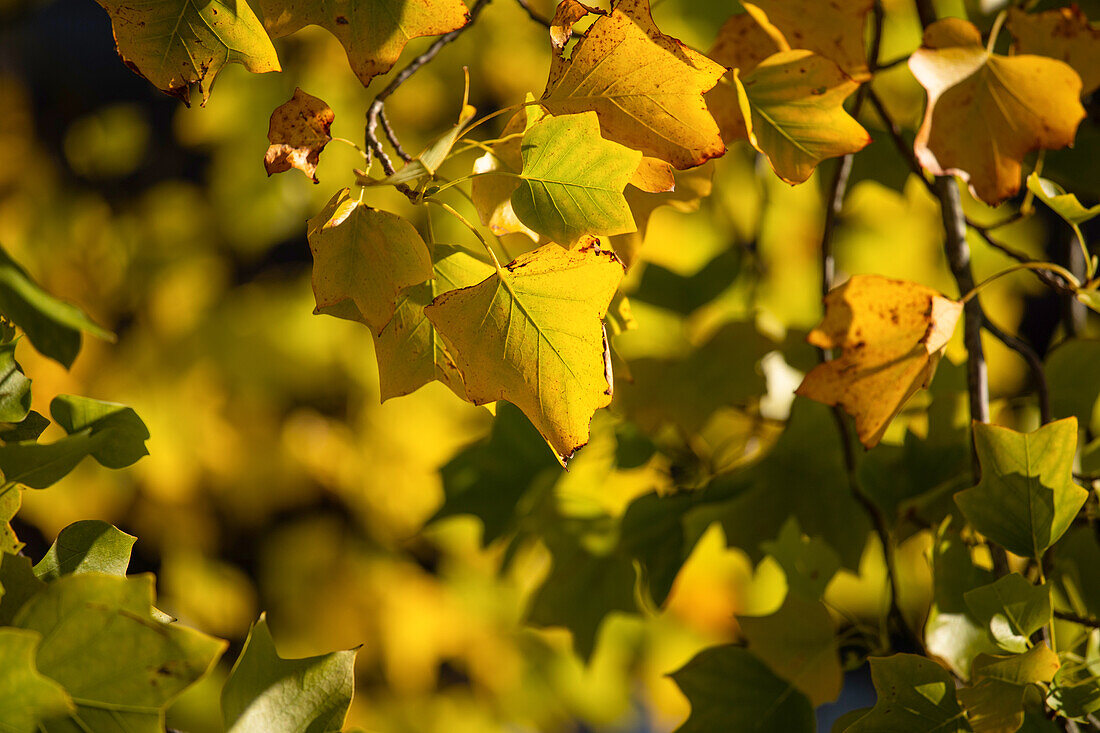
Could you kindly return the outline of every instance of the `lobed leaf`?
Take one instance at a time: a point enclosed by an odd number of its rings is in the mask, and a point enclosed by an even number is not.
[[[856,82],[870,81],[871,75],[867,65],[864,43],[866,19],[873,6],[872,0],[848,0],[842,3],[821,2],[817,0],[757,0],[743,3],[746,11],[765,27],[771,25],[781,33],[791,48],[809,50],[834,62],[845,74]]]
[[[1090,24],[1086,16],[1076,4],[1068,7],[1056,8],[1032,14],[1017,7],[1010,7],[1006,25],[1015,39],[1014,50],[1016,54],[1032,54],[1045,56],[1063,61],[1072,67],[1080,76],[1083,84],[1082,94],[1090,94],[1100,87],[1100,29]]]
[[[974,618],[982,624],[1002,649],[1018,653],[1026,651],[1030,645],[1030,636],[1051,621],[1052,607],[1049,588],[1043,585],[1035,586],[1017,573],[1011,573],[990,584],[974,588],[964,593],[964,599]]]
[[[931,660],[911,654],[897,654],[890,657],[872,657],[870,661],[872,678],[878,699],[871,711],[846,729],[848,733],[875,733],[888,730],[894,733],[925,733],[934,730],[940,733],[963,733],[971,730],[958,703],[954,683],[948,672]]]
[[[330,129],[336,115],[326,102],[297,88],[291,99],[274,110],[269,121],[268,139],[270,144],[264,159],[265,169],[269,175],[297,168],[307,175],[314,183],[318,183],[316,172],[320,154],[331,140]]]
[[[65,716],[73,711],[72,699],[59,684],[40,673],[35,664],[35,655],[42,636],[34,632],[5,627],[0,629],[0,659],[4,660],[0,668],[0,720],[6,733],[37,733],[45,722],[51,719]]]
[[[125,577],[130,560],[131,549],[137,538],[119,530],[111,524],[98,520],[84,520],[73,523],[62,530],[43,558],[33,569],[36,576],[43,581],[49,582],[66,575],[94,572],[121,577]]]

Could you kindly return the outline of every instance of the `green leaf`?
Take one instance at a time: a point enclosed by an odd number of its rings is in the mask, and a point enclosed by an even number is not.
[[[958,697],[966,709],[969,722],[975,733],[1014,733],[1025,723],[1025,697],[1031,683],[1049,683],[1059,668],[1058,656],[1042,643],[1023,654],[1004,656],[980,655],[974,660],[972,686],[958,690]]]
[[[1047,424],[1033,433],[1023,434],[1006,428],[978,423],[974,423],[974,441],[983,476],[978,485],[955,495],[956,503],[975,529],[1015,554],[1038,559],[1069,527],[1088,495],[1087,491],[1073,483],[1072,470],[1077,438],[1077,422],[1074,417]]]
[[[77,307],[54,298],[41,289],[4,249],[0,246],[0,313],[20,327],[37,350],[44,355],[58,362],[67,368],[71,366],[80,348],[82,331],[110,341],[114,341],[114,335],[96,324]]]
[[[15,359],[16,343],[0,344],[0,422],[7,423],[18,423],[24,420],[30,412],[31,402],[31,380],[27,378],[22,369]]]
[[[890,657],[870,658],[871,672],[878,699],[872,711],[847,729],[848,733],[877,733],[884,730],[893,733],[961,733],[971,730],[958,703],[954,683],[948,672],[931,660],[911,654],[898,654]]]
[[[0,552],[4,553],[17,554],[24,544],[19,540],[10,523],[20,508],[22,492],[16,487],[12,487],[7,490],[0,492]]]
[[[48,419],[34,411],[30,411],[21,422],[0,429],[0,442],[11,443],[36,440],[50,423]]]
[[[189,104],[191,83],[198,83],[205,105],[216,75],[226,63],[241,63],[254,74],[281,70],[272,42],[257,17],[244,0],[167,0],[151,3],[142,3],[129,0],[96,0],[111,16],[118,53],[127,66],[165,92]]]
[[[15,617],[26,602],[38,594],[47,585],[35,576],[30,559],[24,556],[5,553],[0,556],[0,588],[3,592],[0,602],[0,626],[11,625]]]
[[[521,144],[523,166],[520,183],[511,198],[513,209],[522,223],[551,240],[568,246],[584,235],[612,235],[633,232],[636,226],[623,192],[641,161],[642,153],[601,138],[599,122],[595,111],[579,114],[546,117],[525,132]]]
[[[1066,221],[1074,225],[1079,225],[1092,219],[1100,214],[1100,204],[1087,208],[1082,205],[1076,195],[1067,193],[1061,186],[1032,172],[1026,179],[1028,189],[1040,200]]]
[[[784,524],[776,540],[761,543],[761,549],[776,560],[785,573],[788,592],[806,600],[819,600],[831,579],[841,567],[840,559],[835,550],[818,537],[805,537],[796,518],[791,516]]]
[[[100,733],[162,730],[164,706],[208,671],[227,646],[224,642],[188,628],[156,621],[152,613],[154,577],[146,575],[121,578],[96,574],[81,574],[62,577],[51,583],[21,608],[13,625],[42,634],[37,660],[40,671],[61,684],[78,704],[71,724],[47,725],[47,731],[85,730]]]
[[[103,466],[114,469],[127,467],[148,453],[144,443],[149,437],[148,429],[132,409],[122,405],[80,397],[61,395],[51,402],[51,413],[57,423],[69,433],[67,437],[50,444],[40,444],[30,441],[0,445],[0,468],[6,481],[37,489],[45,488],[60,480],[72,470],[87,456],[92,456]]]
[[[992,584],[979,587],[964,593],[964,599],[973,616],[989,631],[996,642],[1005,650],[1018,653],[1026,651],[1030,644],[1030,635],[1051,621],[1052,609],[1049,587],[1032,585],[1021,575],[1014,573],[1000,578]]]
[[[1100,396],[1100,370],[1094,369],[1094,365],[1100,362],[1100,340],[1082,339],[1071,339],[1061,343],[1047,355],[1044,366],[1050,388],[1050,396],[1052,412],[1056,418],[1076,417],[1080,425],[1089,426],[1094,406]]]
[[[1052,707],[1068,717],[1077,718],[1100,712],[1100,670],[1093,664],[1068,662],[1055,675],[1049,700]]]
[[[11,628],[0,628],[0,687],[0,725],[6,733],[37,733],[40,724],[49,719],[67,715],[74,709],[70,697],[60,685],[39,673],[35,665],[35,653],[42,636],[34,632]]]
[[[730,645],[705,649],[679,670],[670,675],[691,702],[691,716],[675,733],[713,733],[717,731],[736,731],[740,733],[812,733],[816,728],[812,706],[805,696],[775,674],[749,651],[740,647]]]
[[[355,650],[342,651],[301,659],[284,659],[277,654],[265,617],[261,616],[251,630],[240,655],[223,687],[221,698],[224,726],[229,733],[266,733],[270,731],[301,731],[305,733],[322,733],[341,729],[353,696]]]
[[[429,524],[451,516],[468,514],[478,517],[483,523],[482,546],[512,531],[526,512],[528,494],[537,502],[536,494],[545,494],[560,474],[559,463],[545,450],[545,442],[519,410],[509,403],[502,402],[497,404],[497,412],[489,438],[468,448],[456,456],[440,470],[445,499],[443,504],[431,518]]]
[[[808,600],[789,593],[783,605],[775,614],[764,617],[739,616],[738,621],[750,651],[767,664],[772,671],[790,682],[807,697],[815,707],[836,700],[840,693],[843,675],[839,660],[836,628],[828,611],[820,600]]]
[[[136,538],[119,530],[109,523],[97,520],[84,520],[72,524],[62,530],[44,557],[34,568],[35,575],[44,581],[53,581],[64,575],[92,572],[124,577],[130,561],[130,552]]]

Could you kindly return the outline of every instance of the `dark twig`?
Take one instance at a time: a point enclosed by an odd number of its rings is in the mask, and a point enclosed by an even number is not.
[[[468,22],[462,27],[441,36],[434,42],[419,56],[414,59],[393,78],[390,82],[374,99],[368,108],[365,136],[368,149],[378,158],[386,175],[392,175],[396,170],[377,135],[378,126],[381,124],[387,137],[402,158],[408,160],[395,135],[387,123],[383,123],[385,100],[424,65],[432,60],[447,45],[452,42],[473,25],[480,13],[491,0],[478,0],[470,9]]]
[[[992,336],[1017,353],[1026,361],[1035,381],[1040,411],[1041,423],[1045,425],[1053,420],[1048,383],[1041,358],[1032,346],[1022,339],[1003,330],[991,321],[983,311],[984,327]]]
[[[383,107],[379,114],[379,121],[384,132],[391,145],[400,158],[407,163],[412,161],[412,156],[405,151],[389,121]]]
[[[1100,629],[1100,620],[1093,618],[1083,616],[1070,612],[1054,610],[1053,614],[1055,618],[1079,624],[1087,627]]]
[[[551,28],[551,22],[537,13],[529,4],[528,0],[516,0],[517,3],[529,17],[533,21],[547,28]]]

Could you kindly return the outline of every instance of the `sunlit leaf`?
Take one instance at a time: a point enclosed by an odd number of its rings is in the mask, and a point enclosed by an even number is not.
[[[512,203],[512,196],[520,184],[519,175],[523,166],[521,143],[525,126],[526,117],[522,109],[506,125],[498,142],[492,144],[489,151],[474,161],[473,174],[489,174],[475,176],[471,182],[471,198],[482,223],[487,226],[496,234],[524,233],[536,242],[539,235],[522,223],[516,215]],[[513,175],[505,175],[497,172],[509,173]]]
[[[670,675],[691,703],[691,716],[675,733],[710,733],[721,730],[757,733],[780,731],[787,733],[810,733],[816,729],[812,706],[805,696],[775,674],[749,651],[736,645],[707,648],[698,654],[685,666]]]
[[[461,371],[469,399],[478,405],[504,399],[521,408],[563,462],[588,442],[589,424],[595,410],[609,405],[611,396],[602,319],[623,275],[623,267],[614,256],[591,243],[570,252],[551,244],[523,255],[476,286],[442,294],[424,310],[429,320],[434,324]]]
[[[1056,8],[1035,14],[1029,14],[1017,7],[1010,8],[1006,26],[1015,38],[1014,51],[1019,54],[1034,54],[1058,59],[1067,63],[1080,75],[1083,85],[1082,94],[1089,94],[1100,87],[1100,29],[1090,24],[1084,13],[1075,4],[1067,7]]]
[[[966,709],[968,721],[975,733],[1016,733],[1024,723],[1025,716],[1024,699],[1028,685],[1036,683],[1050,683],[1060,666],[1058,655],[1041,643],[1025,653],[1013,656],[994,656],[983,654],[976,658],[973,664],[971,686],[958,690],[958,697]]]
[[[316,312],[362,322],[376,334],[380,333],[393,316],[396,298],[404,288],[422,283],[433,276],[431,259],[426,244],[411,224],[399,216],[360,204],[350,196],[350,190],[345,188],[336,194],[318,215],[308,221],[308,239],[314,258],[313,285],[317,306]]]
[[[325,731],[341,729],[353,695],[355,650],[342,651],[301,659],[284,659],[277,654],[265,617],[261,616],[251,630],[239,657],[224,685],[221,698],[225,729],[230,733],[266,733],[270,731]]]
[[[1033,585],[1020,575],[1012,572],[991,584],[978,587],[964,593],[964,599],[974,618],[984,625],[1003,649],[1018,653],[1026,651],[1030,644],[1030,638],[1038,629],[1050,623],[1052,610],[1049,587],[1042,585]]]
[[[636,227],[623,192],[642,160],[641,153],[601,138],[599,123],[595,111],[580,114],[547,117],[524,132],[521,144],[523,167],[519,185],[512,195],[512,207],[520,221],[535,231],[560,244],[569,245],[584,235],[611,235],[634,231]]]
[[[26,377],[21,367],[15,359],[16,343],[0,344],[0,423],[19,423],[29,414],[31,405],[31,380]]]
[[[918,389],[928,386],[962,311],[962,305],[922,285],[870,275],[854,277],[825,296],[825,319],[808,337],[809,343],[824,349],[840,349],[840,355],[816,367],[805,377],[797,393],[828,405],[839,405],[854,418],[859,439],[868,448],[879,442],[890,422]]]
[[[707,53],[710,58],[731,70],[736,70],[742,77],[749,74],[764,60],[777,52],[791,50],[786,40],[772,24],[757,22],[757,17],[763,18],[762,14],[741,13],[730,17],[721,27],[714,43]],[[707,105],[719,126],[722,138],[727,144],[736,140],[749,139],[733,73],[727,73],[719,83],[706,94]]]
[[[375,77],[387,71],[395,64],[407,43],[414,38],[444,34],[465,26],[469,14],[461,0],[419,0],[413,3],[402,0],[353,0],[349,2],[296,0],[259,0],[264,20],[264,25],[273,38],[277,38],[291,34],[308,25],[318,25],[331,32],[345,48],[352,70],[365,86]]]
[[[205,105],[216,76],[226,63],[240,63],[253,73],[280,71],[279,61],[270,39],[254,13],[244,0],[229,2],[222,0],[171,0],[156,2],[135,2],[131,0],[96,0],[111,16],[118,53],[126,65],[163,91],[189,104],[190,84],[198,83]]]
[[[41,638],[38,633],[11,628],[0,628],[0,659],[4,660],[0,668],[0,720],[6,733],[37,733],[41,724],[50,719],[65,716],[73,710],[72,701],[64,689],[54,681],[41,674],[35,666],[36,651]]]
[[[24,544],[18,538],[10,523],[20,508],[22,493],[16,486],[0,493],[0,553],[15,554],[21,550]]]
[[[962,19],[950,18],[936,22],[926,29],[922,47],[910,56],[909,67],[928,93],[926,113],[915,142],[915,151],[924,168],[936,175],[956,174],[968,181],[975,196],[992,206],[1015,194],[1020,189],[1021,161],[1028,152],[1038,149],[1057,149],[1072,145],[1077,127],[1086,114],[1079,100],[1081,82],[1075,71],[1063,62],[1039,56],[1001,56],[987,52],[977,28]]]
[[[1038,558],[1065,533],[1088,496],[1088,492],[1073,482],[1072,471],[1077,439],[1077,421],[1072,417],[1045,425],[1032,433],[1020,433],[1004,427],[974,423],[974,442],[982,470],[979,485],[956,494],[956,503],[974,528],[1013,553],[1026,557]]]
[[[659,31],[651,18],[648,0],[620,0],[609,15],[598,18],[566,59],[559,48],[552,58],[547,87],[541,101],[551,114],[560,115],[596,111],[604,137],[668,162],[680,169],[696,166],[725,152],[717,126],[706,107],[702,94],[714,86],[725,71],[721,66]],[[574,0],[566,0],[559,6],[558,15],[570,19],[560,24],[566,39],[574,21],[585,14],[583,7]]]
[[[119,530],[109,523],[98,520],[83,520],[70,525],[62,530],[44,557],[34,568],[35,575],[45,581],[53,581],[64,575],[93,572],[124,577],[130,561],[130,552],[136,538]]]
[[[1057,184],[1047,179],[1042,178],[1033,172],[1026,179],[1028,189],[1040,200],[1068,222],[1079,225],[1100,215],[1100,204],[1087,208],[1082,205],[1076,195],[1067,193]]]
[[[689,213],[700,210],[701,200],[711,195],[713,170],[712,164],[689,170],[675,173],[675,188],[671,191],[657,194],[645,192],[633,187],[627,187],[625,194],[638,231],[610,237],[610,242],[617,255],[629,269],[639,258],[649,221],[654,212],[662,206],[666,206],[678,212]]]
[[[335,116],[333,110],[322,100],[296,88],[291,99],[274,110],[270,118],[268,136],[270,144],[264,159],[265,169],[269,175],[297,168],[317,183],[316,172],[320,154],[331,139],[329,132]]]
[[[881,730],[896,733],[927,733],[932,730],[942,733],[962,733],[970,731],[957,699],[953,680],[947,671],[929,659],[910,654],[897,654],[890,657],[872,657],[870,661],[872,677],[878,699],[873,709],[847,729],[848,733],[876,733]]]
[[[747,11],[764,24],[771,24],[780,31],[792,49],[805,49],[816,53],[832,61],[855,81],[862,82],[870,79],[864,47],[864,33],[866,18],[872,7],[872,0],[849,0],[843,3],[824,3],[817,0],[757,0],[752,3],[743,3]]]

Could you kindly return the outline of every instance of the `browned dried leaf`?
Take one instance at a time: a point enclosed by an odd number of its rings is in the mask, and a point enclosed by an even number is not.
[[[270,144],[264,159],[265,168],[269,176],[295,168],[303,171],[315,183],[319,183],[315,173],[320,154],[331,139],[329,132],[334,119],[334,112],[325,102],[297,88],[290,100],[273,111],[270,119],[268,137]]]

